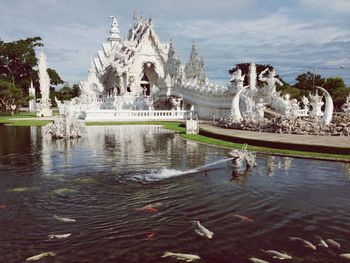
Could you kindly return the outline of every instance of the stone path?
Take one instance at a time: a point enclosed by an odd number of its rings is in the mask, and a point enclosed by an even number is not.
[[[306,135],[284,134],[280,134],[261,132],[246,131],[240,130],[227,129],[215,126],[210,123],[206,122],[200,124],[201,134],[211,137],[239,143],[245,143],[252,145],[274,148],[296,150],[312,151],[321,152],[341,154],[350,154],[350,137],[326,136]]]

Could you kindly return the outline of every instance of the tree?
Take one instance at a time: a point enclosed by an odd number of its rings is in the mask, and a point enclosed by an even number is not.
[[[283,86],[276,85],[276,89],[277,91],[281,91],[281,94],[284,95],[289,94],[290,96],[290,98],[294,98],[298,99],[302,98],[300,96],[301,93],[300,90],[292,86],[288,83],[283,80],[281,80],[283,84]]]
[[[17,87],[12,83],[8,81],[0,79],[0,111],[3,112],[7,114],[11,112],[12,110],[11,106],[15,106],[15,109],[18,109],[20,105],[21,105],[30,98],[28,97],[30,96],[23,96],[23,93],[21,89]]]
[[[330,94],[332,97],[335,109],[340,110],[342,105],[344,104],[348,95],[350,90],[347,88],[342,78],[337,77],[335,78],[327,78],[323,86]]]
[[[73,86],[71,87],[67,84],[66,84],[58,91],[54,91],[50,93],[60,101],[70,100],[75,97],[79,96],[79,91],[80,89],[78,84],[73,84]],[[52,101],[53,105],[56,105],[56,103],[54,99]]]
[[[322,75],[314,74],[313,73],[309,71],[306,73],[304,73],[298,76],[297,76],[296,80],[297,82],[298,83],[294,84],[294,87],[300,90],[300,96],[308,96],[310,92],[311,93],[315,91],[315,87],[318,86],[323,86],[324,82],[325,84],[325,79],[320,76]]]
[[[21,93],[20,97],[27,98],[22,100],[16,99],[17,103],[21,102],[23,104],[27,103],[28,99],[27,93],[30,82],[33,81],[36,91],[39,92],[39,82],[38,73],[36,69],[37,61],[35,54],[35,48],[43,46],[40,37],[33,37],[6,43],[0,40],[0,80],[3,80],[2,84],[4,89],[0,96],[2,100],[7,100],[9,96],[9,92],[14,92],[13,97],[14,98],[19,96],[18,89]],[[54,90],[57,85],[63,83],[63,81],[55,70],[50,68],[47,70],[51,80],[50,82]],[[7,111],[3,106],[1,110]],[[8,83],[10,83],[14,86],[9,86]]]
[[[35,47],[43,46],[40,37],[34,37],[32,38],[28,38],[6,43],[0,40],[0,78],[4,80],[10,81],[11,83],[26,92],[31,80],[35,74],[35,70],[33,69],[37,63],[37,59],[35,55]]]

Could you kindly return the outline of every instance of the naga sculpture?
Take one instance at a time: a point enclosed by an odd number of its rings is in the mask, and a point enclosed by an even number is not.
[[[325,108],[321,122],[326,125],[328,125],[331,123],[333,115],[333,109],[334,109],[332,97],[330,95],[328,91],[321,87],[317,86],[315,87],[319,89],[325,94],[326,103]]]
[[[255,154],[252,153],[247,150],[248,145],[246,144],[244,144],[241,150],[236,149],[230,152],[229,154],[233,157],[232,161],[234,168],[240,169],[241,168],[250,169],[248,168],[253,167],[257,166],[257,164],[255,160],[256,159]]]
[[[240,96],[243,91],[250,86],[246,86],[242,88],[235,94],[235,95],[232,100],[231,111],[231,116],[232,120],[239,122],[242,118],[241,112],[240,109]]]

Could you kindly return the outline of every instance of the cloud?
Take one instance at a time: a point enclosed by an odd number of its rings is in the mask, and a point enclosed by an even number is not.
[[[301,0],[302,4],[309,8],[320,9],[328,12],[330,11],[347,15],[350,11],[350,1],[348,0]]]
[[[106,0],[103,4],[97,1],[74,0],[70,1],[42,0],[21,1],[17,0],[3,0],[0,4],[0,38],[7,41],[33,36],[41,36],[45,45],[44,51],[47,53],[49,66],[56,69],[63,79],[72,82],[78,82],[86,77],[90,59],[95,56],[102,43],[106,40],[110,26],[109,15],[116,15],[122,36],[126,36],[134,10],[142,11],[144,16],[152,17],[158,34],[164,43],[172,36],[182,62],[187,62],[191,48],[192,41],[195,40],[200,53],[204,58],[209,78],[223,83],[227,81],[229,69],[237,63],[253,61],[264,64],[272,64],[287,81],[292,81],[309,66],[315,64],[323,67],[335,67],[341,64],[350,68],[349,52],[350,48],[350,23],[346,12],[350,11],[350,2],[338,0],[331,1],[319,0],[279,1],[275,0],[258,1],[254,0],[243,1],[209,0],[145,0],[123,1]],[[346,71],[340,75],[346,77]]]

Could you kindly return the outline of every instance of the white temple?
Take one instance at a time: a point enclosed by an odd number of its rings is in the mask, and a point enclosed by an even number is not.
[[[102,44],[102,50],[98,51],[98,56],[92,60],[86,81],[80,83],[81,95],[69,102],[59,103],[60,112],[69,111],[77,117],[87,120],[114,120],[183,119],[187,113],[195,111],[200,119],[205,119],[229,117],[239,120],[246,116],[252,116],[258,119],[264,118],[264,111],[267,106],[279,113],[284,115],[307,116],[308,109],[299,109],[299,102],[289,99],[289,96],[283,97],[276,89],[276,85],[283,85],[275,76],[275,71],[266,69],[257,76],[255,64],[251,64],[248,78],[249,86],[243,87],[245,77],[240,70],[235,71],[231,76],[229,85],[225,86],[214,84],[209,81],[206,74],[203,59],[199,54],[194,43],[188,61],[184,66],[181,62],[171,39],[168,43],[162,43],[154,29],[151,19],[140,18],[134,15],[133,24],[123,42],[121,37],[116,18],[112,16],[112,23],[109,35],[106,42]],[[257,78],[267,84],[261,87],[257,87]]]

